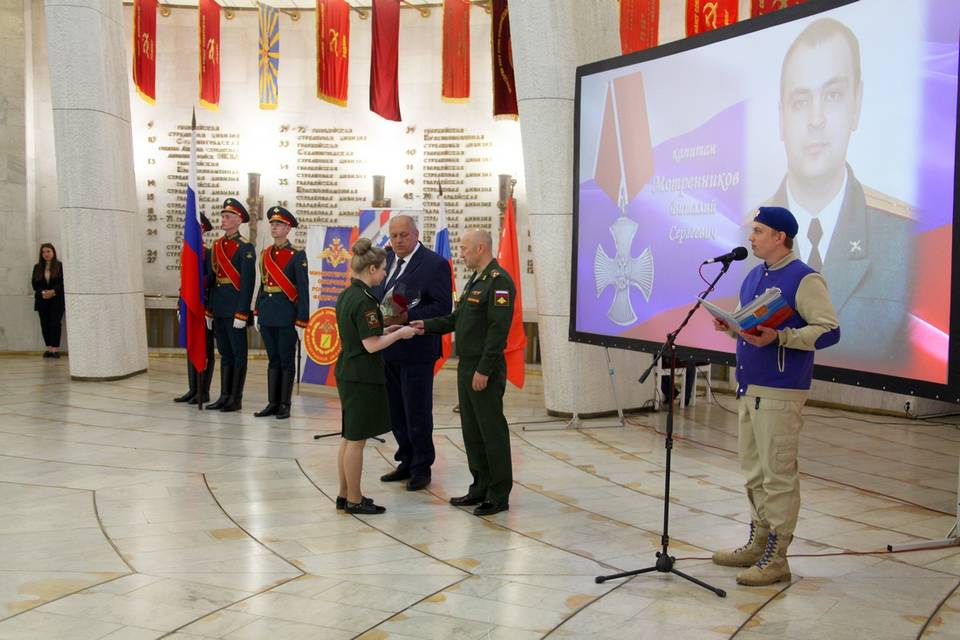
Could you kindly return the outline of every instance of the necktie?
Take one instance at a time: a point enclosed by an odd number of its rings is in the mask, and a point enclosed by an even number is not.
[[[807,261],[807,265],[818,272],[822,270],[823,262],[819,247],[819,243],[823,235],[822,226],[818,218],[814,218],[811,222],[807,234],[807,236],[811,244],[811,250]]]
[[[401,272],[403,266],[405,262],[405,258],[398,258],[396,268],[384,287],[384,292],[389,292],[391,288],[395,283]]]

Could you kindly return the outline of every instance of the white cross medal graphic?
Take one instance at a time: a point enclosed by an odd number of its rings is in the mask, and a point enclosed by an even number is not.
[[[630,297],[630,287],[637,287],[648,302],[652,293],[654,278],[654,269],[653,254],[647,246],[638,257],[632,257],[629,253],[639,225],[626,216],[626,188],[624,180],[621,184],[619,199],[621,214],[609,228],[617,250],[613,257],[608,256],[602,246],[598,244],[594,260],[595,283],[598,299],[609,286],[615,287],[615,295],[606,316],[613,322],[622,326],[632,325],[637,319]]]

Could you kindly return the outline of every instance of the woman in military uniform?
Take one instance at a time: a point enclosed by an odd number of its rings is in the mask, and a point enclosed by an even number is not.
[[[377,514],[385,512],[385,508],[364,497],[360,487],[364,446],[367,438],[389,432],[391,428],[383,362],[378,352],[400,339],[409,339],[417,333],[409,326],[396,325],[385,335],[382,313],[371,288],[382,283],[386,275],[386,251],[372,245],[370,239],[362,238],[354,244],[351,265],[353,276],[351,283],[338,297],[336,305],[337,322],[342,348],[335,370],[338,392],[342,407],[342,438],[338,456],[338,469],[340,485],[337,506],[352,514]]]

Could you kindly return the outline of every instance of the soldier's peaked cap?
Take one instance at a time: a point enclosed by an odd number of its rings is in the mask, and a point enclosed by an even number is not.
[[[268,222],[282,222],[287,224],[291,227],[298,227],[298,221],[292,213],[282,206],[272,206],[268,212]]]
[[[240,216],[242,222],[249,222],[250,218],[248,212],[240,201],[234,198],[228,198],[224,200],[224,202],[220,213],[229,212]]]

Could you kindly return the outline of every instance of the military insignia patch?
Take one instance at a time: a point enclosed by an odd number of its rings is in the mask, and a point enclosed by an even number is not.
[[[364,313],[364,317],[367,323],[368,327],[373,328],[377,328],[381,325],[379,319],[375,310],[369,310]]]
[[[489,275],[494,278],[498,277],[500,274],[500,272],[499,271],[495,269],[496,270],[492,270]]]
[[[496,290],[494,293],[494,306],[509,306],[510,298],[510,294],[508,290]]]

